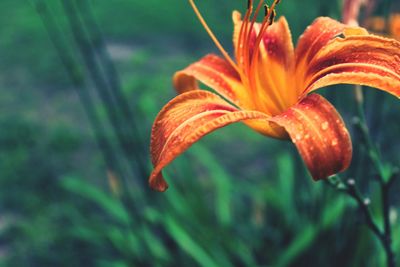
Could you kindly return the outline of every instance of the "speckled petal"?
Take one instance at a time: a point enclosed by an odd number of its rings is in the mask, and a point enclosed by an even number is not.
[[[395,40],[367,34],[347,36],[344,38],[337,38],[321,49],[307,67],[305,93],[330,85],[341,83],[366,85],[383,90],[400,98],[400,42]]]
[[[285,128],[298,150],[309,170],[314,180],[322,179],[339,172],[347,169],[351,161],[352,153],[352,147],[350,137],[342,119],[333,106],[328,101],[318,94],[311,94],[282,114],[274,117],[271,120]]]
[[[304,64],[308,64],[313,58],[317,52],[336,36],[342,33],[345,28],[345,25],[339,22],[328,17],[319,17],[310,25],[300,37],[295,51],[296,65]]]
[[[208,86],[233,103],[239,106],[246,104],[249,102],[248,92],[244,88],[241,82],[239,74],[236,71],[226,60],[216,55],[210,54],[198,61],[190,65],[186,68],[175,73],[173,80],[174,85],[178,93],[186,92],[192,90],[198,89],[196,81],[197,80]]]
[[[254,111],[241,111],[234,107],[218,96],[210,92],[199,90],[194,90],[182,94],[170,101],[160,112],[155,120],[152,130],[150,149],[152,161],[154,168],[149,179],[150,187],[158,191],[165,191],[168,186],[161,174],[161,170],[186,150],[194,143],[207,134],[217,129],[232,123],[244,120],[253,119],[263,120],[268,124],[268,116],[260,112]]]

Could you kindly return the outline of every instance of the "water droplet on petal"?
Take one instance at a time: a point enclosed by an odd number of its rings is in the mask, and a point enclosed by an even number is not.
[[[322,131],[323,130],[327,130],[329,125],[329,124],[326,120],[325,122],[321,124]]]
[[[338,144],[338,140],[336,138],[332,140],[331,144],[332,146],[336,146]]]

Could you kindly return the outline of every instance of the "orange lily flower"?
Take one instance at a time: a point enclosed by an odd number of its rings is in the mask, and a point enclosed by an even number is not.
[[[334,107],[323,96],[311,92],[325,86],[344,83],[365,85],[378,88],[400,98],[400,42],[370,34],[362,28],[352,28],[327,17],[317,18],[306,30],[299,40],[296,48],[293,47],[290,30],[284,16],[273,24],[274,8],[278,1],[274,1],[270,8],[266,8],[266,14],[262,23],[254,22],[263,5],[263,0],[254,8],[251,0],[243,20],[239,12],[233,11],[234,32],[233,36],[235,61],[228,55],[205,22],[193,1],[189,0],[196,14],[224,57],[210,54],[175,74],[173,79],[174,85],[179,95],[169,102],[160,112],[155,120],[152,130],[151,145],[151,155],[154,168],[149,179],[150,186],[157,191],[165,191],[168,187],[161,173],[162,169],[202,137],[211,132],[232,123],[242,121],[251,128],[264,135],[280,139],[292,139],[314,180],[319,180],[346,169],[350,163],[352,155],[351,139],[342,119]],[[214,92],[199,90],[197,80],[211,88]]]

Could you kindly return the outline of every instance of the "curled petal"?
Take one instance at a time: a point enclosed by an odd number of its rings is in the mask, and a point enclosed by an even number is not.
[[[295,51],[296,61],[296,65],[307,64],[311,61],[317,52],[323,47],[332,39],[336,36],[342,33],[345,28],[345,25],[339,22],[328,17],[319,17],[312,23],[300,37]]]
[[[374,87],[383,90],[400,98],[400,42],[395,40],[367,34],[359,34],[357,35],[347,36],[344,38],[337,38],[328,44],[319,51],[309,65],[306,72],[306,93],[313,90],[326,86],[339,83],[358,84]]]
[[[332,105],[328,101],[318,94],[311,94],[294,106],[290,108],[282,114],[274,117],[271,120],[285,128],[298,150],[309,170],[314,180],[322,179],[339,172],[347,169],[351,161],[352,153],[352,147],[349,134],[340,116]]]
[[[239,74],[236,71],[226,60],[216,55],[210,54],[198,61],[190,65],[183,70],[179,71],[174,75],[173,80],[174,85],[178,93],[181,93],[197,89],[196,79],[197,80],[210,87],[218,93],[233,103],[239,106],[248,102],[248,95],[241,82]]]
[[[152,130],[150,150],[154,169],[151,174],[149,180],[150,186],[157,191],[165,191],[168,187],[161,173],[162,169],[202,137],[211,132],[232,123],[244,120],[263,119],[267,123],[269,117],[263,113],[255,111],[241,111],[234,107],[218,96],[210,92],[198,90],[194,90],[182,94],[178,96],[171,101],[161,110],[154,123]]]

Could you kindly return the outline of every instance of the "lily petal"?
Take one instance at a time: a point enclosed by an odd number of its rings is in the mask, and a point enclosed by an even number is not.
[[[309,170],[314,180],[322,179],[339,172],[347,169],[351,161],[352,153],[352,147],[350,137],[341,117],[333,106],[324,98],[317,94],[311,94],[297,104],[281,114],[272,118],[271,120],[285,128],[298,150]]]
[[[281,104],[283,110],[297,102],[297,98],[298,96],[292,85],[294,82],[293,70],[294,66],[294,49],[290,30],[287,22],[285,18],[281,17],[278,21],[274,22],[266,31],[263,37],[263,42],[260,50],[262,58],[260,61],[259,71],[260,83],[265,90],[267,95],[275,96],[274,100]],[[284,90],[283,88],[288,88],[288,90]],[[264,49],[267,52],[263,52]]]
[[[285,17],[280,17],[278,20],[268,27],[263,36],[263,40],[261,50],[261,54],[269,57],[268,61],[272,60],[276,61],[285,67],[289,68],[293,62],[294,55],[294,51],[292,39],[290,30],[287,21]],[[237,11],[234,11],[232,15],[234,26],[233,42],[235,49],[235,55],[237,53],[240,30],[243,22],[241,18],[241,14]],[[261,23],[254,23],[254,27],[250,35],[249,46],[250,57],[254,48],[256,39],[261,27]]]
[[[305,93],[330,85],[341,83],[366,85],[380,89],[399,97],[400,97],[400,42],[395,40],[373,35],[359,35],[345,36],[345,38],[337,38],[333,40],[319,51],[309,65],[306,73],[307,81]]]
[[[328,17],[319,17],[310,25],[300,37],[295,51],[296,60],[296,64],[297,68],[302,64],[308,64],[313,58],[318,51],[323,47],[332,39],[336,36],[342,33],[346,26],[339,22]]]
[[[186,92],[192,90],[198,89],[196,81],[197,80],[210,87],[219,94],[233,103],[239,106],[245,105],[250,101],[248,95],[241,82],[239,74],[236,71],[225,59],[213,54],[209,54],[198,61],[190,65],[183,70],[176,72],[173,78],[173,83],[178,93]]]
[[[152,161],[154,168],[149,179],[150,187],[158,191],[165,191],[168,186],[161,174],[161,170],[186,150],[194,143],[207,134],[217,129],[232,123],[244,120],[263,119],[267,124],[269,116],[263,113],[255,111],[241,111],[228,103],[217,95],[207,91],[198,90],[194,90],[182,94],[170,101],[159,113],[153,125],[150,146]]]
[[[248,73],[244,72],[245,76],[244,80],[248,79],[250,75],[256,75],[257,85],[258,89],[252,93],[256,108],[264,111],[270,114],[278,114],[297,101],[297,91],[293,87],[294,51],[291,33],[285,17],[282,17],[267,28],[262,37],[259,49],[258,61],[253,70]],[[234,11],[232,16],[234,24],[234,29],[233,40],[235,51],[236,59],[240,64],[245,65],[245,56],[249,60],[248,64],[252,64],[253,51],[255,51],[256,40],[261,28],[261,23],[254,23],[253,27],[248,40],[244,41],[245,38],[239,39],[243,23],[240,12]],[[248,50],[239,52],[238,49],[243,48]],[[281,88],[293,88],[293,90],[284,90]],[[249,21],[248,26],[252,24]]]

